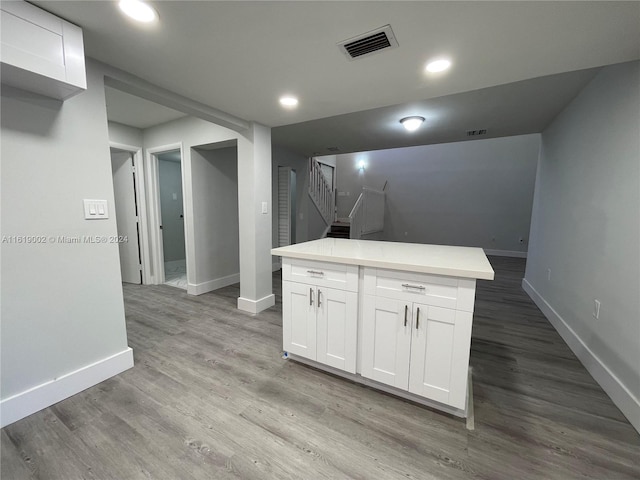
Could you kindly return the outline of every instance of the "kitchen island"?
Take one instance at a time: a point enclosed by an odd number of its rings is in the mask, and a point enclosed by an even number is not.
[[[494,273],[483,250],[478,248],[328,238],[272,249],[271,254],[282,257],[283,348],[290,358],[461,417],[468,417],[471,409],[469,359],[476,279],[493,280]]]

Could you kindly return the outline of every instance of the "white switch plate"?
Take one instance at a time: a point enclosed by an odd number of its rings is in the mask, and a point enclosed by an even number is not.
[[[262,202],[262,214],[267,214],[268,212],[268,203],[266,202]]]
[[[107,204],[107,200],[91,199],[83,199],[85,219],[92,220],[105,219],[109,219],[109,214]]]

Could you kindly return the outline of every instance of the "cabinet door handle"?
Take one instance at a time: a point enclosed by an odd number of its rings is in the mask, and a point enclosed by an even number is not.
[[[424,290],[426,289],[426,287],[421,285],[413,285],[405,283],[406,284],[402,284],[402,287],[409,289],[413,289]]]
[[[419,328],[419,321],[420,311],[420,307],[417,307],[416,324],[416,330],[420,329]]]
[[[317,304],[319,308],[321,305],[321,290],[318,289],[318,297]]]
[[[324,273],[323,271],[307,270],[308,273],[312,275],[324,275]]]
[[[309,295],[310,301],[309,305],[312,306],[314,302],[313,297],[313,288],[310,287],[310,291]]]
[[[405,304],[404,322],[404,327],[408,326],[407,325],[408,308],[407,304],[406,306]]]

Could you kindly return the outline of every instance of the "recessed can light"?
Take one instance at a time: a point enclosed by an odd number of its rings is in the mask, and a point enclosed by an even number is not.
[[[451,61],[444,59],[440,59],[429,62],[427,65],[426,68],[427,71],[432,73],[441,72],[449,69],[451,65]]]
[[[280,104],[285,107],[291,108],[292,107],[296,107],[298,104],[298,100],[296,97],[290,96],[284,96],[279,99]]]
[[[121,11],[134,20],[144,23],[149,23],[155,21],[158,17],[157,13],[154,8],[145,2],[138,0],[120,0],[118,4]]]

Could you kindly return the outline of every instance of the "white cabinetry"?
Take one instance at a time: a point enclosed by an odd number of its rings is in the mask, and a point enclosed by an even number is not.
[[[82,29],[24,1],[3,1],[0,6],[1,36],[1,45],[0,54],[2,83],[50,97],[63,100],[87,89]]]
[[[475,280],[453,278],[378,269],[365,268],[364,279],[364,301],[362,327],[362,376],[459,409],[465,409],[467,388],[467,373],[471,334]]]
[[[351,373],[355,373],[357,352],[358,267],[320,262],[283,259],[283,347],[285,351]]]

